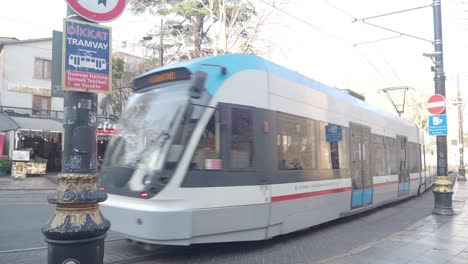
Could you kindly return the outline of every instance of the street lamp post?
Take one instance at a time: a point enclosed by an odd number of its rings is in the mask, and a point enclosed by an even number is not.
[[[452,203],[452,197],[453,193],[451,187],[451,182],[448,175],[447,158],[447,136],[437,136],[436,142],[437,146],[437,175],[433,191],[435,204],[434,202],[433,214],[450,215],[454,214]],[[441,11],[441,0],[433,0],[434,33],[434,45],[435,51],[433,55],[435,65],[434,70],[435,74],[434,78],[435,86],[435,93],[445,97],[445,82],[446,78],[444,73],[443,58]],[[445,109],[444,111],[440,114],[445,114]]]
[[[104,239],[111,223],[103,217],[99,209],[98,203],[107,199],[107,195],[97,188],[97,145],[96,141],[97,119],[97,93],[66,91],[64,97],[63,143],[62,164],[62,172],[58,177],[59,181],[56,192],[48,198],[48,202],[56,205],[54,213],[48,222],[43,226],[42,231],[48,244],[48,264],[82,264],[86,263],[99,264],[103,263],[104,249]],[[76,20],[84,20],[68,7],[67,13],[68,17],[72,17]]]

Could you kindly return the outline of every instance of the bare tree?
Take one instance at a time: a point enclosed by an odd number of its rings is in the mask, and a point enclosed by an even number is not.
[[[130,0],[131,12],[138,13],[148,12],[164,17],[164,25],[162,30],[159,25],[154,27],[154,31],[149,34],[159,37],[162,31],[164,36],[164,42],[165,58],[168,62],[205,56],[232,53],[261,53],[255,46],[255,42],[259,39],[261,29],[271,14],[271,10],[259,12],[253,4],[247,0]],[[157,40],[149,46],[155,49],[160,49],[160,44]]]

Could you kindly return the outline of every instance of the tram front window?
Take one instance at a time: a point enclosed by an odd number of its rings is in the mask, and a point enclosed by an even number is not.
[[[138,93],[132,96],[129,102],[119,121],[119,134],[112,142],[107,153],[108,165],[114,166],[131,167],[143,167],[149,171],[161,170],[163,165],[161,156],[167,149],[169,144],[166,142],[172,142],[174,137],[189,106],[190,99],[188,95],[188,87],[187,82],[177,83],[142,93]]]

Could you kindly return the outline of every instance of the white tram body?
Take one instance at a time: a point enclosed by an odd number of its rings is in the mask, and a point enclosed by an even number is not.
[[[416,125],[395,115],[384,112],[353,96],[320,83],[254,55],[224,55],[184,62],[159,68],[137,77],[135,81],[135,92],[120,120],[120,134],[114,138],[108,148],[100,177],[100,184],[108,194],[108,200],[101,204],[102,212],[111,222],[111,229],[121,233],[131,239],[147,243],[178,245],[234,241],[262,240],[299,230],[416,195],[430,187],[435,176],[435,161],[426,137]],[[203,89],[196,90],[195,96],[191,96],[195,81],[187,78],[201,72],[205,74]]]

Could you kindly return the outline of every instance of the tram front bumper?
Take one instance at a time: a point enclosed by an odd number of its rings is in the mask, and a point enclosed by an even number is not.
[[[146,243],[157,244],[182,245],[188,245],[192,236],[192,210],[188,209],[187,205],[184,201],[144,200],[137,198],[120,196],[108,194],[108,200],[100,204],[102,213],[111,223],[111,230],[118,232],[129,238]]]

